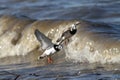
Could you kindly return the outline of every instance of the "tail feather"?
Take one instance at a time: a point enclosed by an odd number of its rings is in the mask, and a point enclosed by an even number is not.
[[[40,56],[39,55],[38,60],[45,58]]]
[[[37,60],[42,59],[46,56],[48,55],[43,54],[39,56],[38,58],[39,59]]]

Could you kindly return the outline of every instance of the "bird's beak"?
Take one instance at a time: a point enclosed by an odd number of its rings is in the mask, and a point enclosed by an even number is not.
[[[78,20],[75,24],[75,25],[79,25],[80,23]]]

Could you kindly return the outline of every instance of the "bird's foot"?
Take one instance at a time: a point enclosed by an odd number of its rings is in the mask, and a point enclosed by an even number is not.
[[[49,64],[53,63],[53,61],[51,57],[48,57],[47,60]]]

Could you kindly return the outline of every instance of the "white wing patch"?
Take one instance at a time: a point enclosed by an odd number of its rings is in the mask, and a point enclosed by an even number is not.
[[[52,48],[51,46],[51,48],[45,50],[41,56],[42,57],[43,57],[54,54],[56,51],[53,46]]]

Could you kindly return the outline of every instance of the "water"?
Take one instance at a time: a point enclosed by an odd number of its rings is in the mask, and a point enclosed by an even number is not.
[[[112,1],[114,0],[88,0],[90,1],[82,0],[69,0],[71,1],[62,0],[58,1],[58,0],[26,0],[22,1],[18,0],[3,0],[5,1],[0,1],[0,14],[10,14],[20,16],[25,16],[34,19],[40,19],[38,20],[52,19],[83,19],[98,22],[102,22],[111,23],[120,24],[119,22],[120,16],[119,18],[120,14],[119,8],[120,6],[120,1],[118,0]]]
[[[46,80],[99,80],[120,80],[120,64],[119,66],[120,58],[120,27],[119,29],[120,21],[120,1],[118,0],[115,1],[111,0],[88,0],[90,1],[84,0],[59,0],[61,1],[55,0],[5,0],[0,2],[0,16],[1,14],[0,21],[0,79],[21,80],[26,80],[33,79],[37,80],[41,79]],[[38,29],[51,39],[54,43],[64,31],[68,29],[72,24],[77,22],[81,22],[77,27],[78,31],[74,36],[70,38],[70,42],[66,45],[64,45],[64,49],[52,56],[54,60],[54,64],[47,64],[46,59],[41,60],[37,60],[37,57],[43,52],[38,48],[40,48],[40,44],[34,35],[34,29]]]

